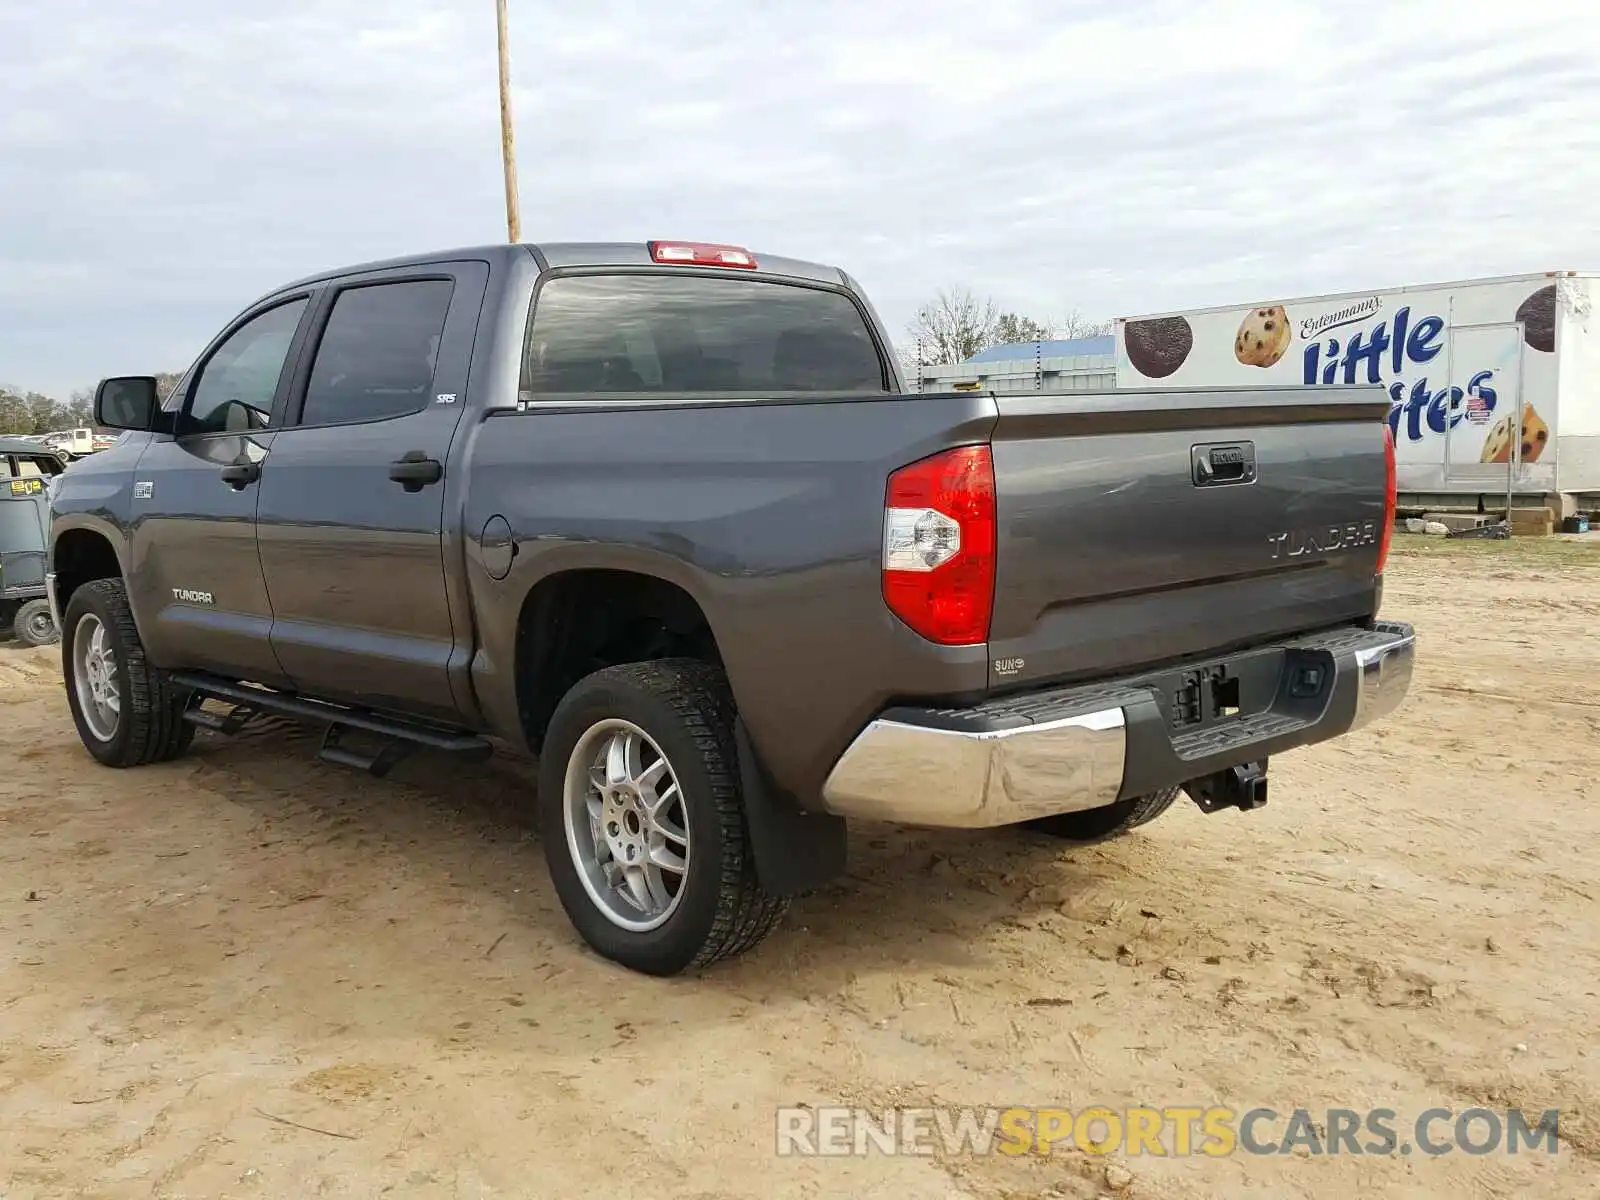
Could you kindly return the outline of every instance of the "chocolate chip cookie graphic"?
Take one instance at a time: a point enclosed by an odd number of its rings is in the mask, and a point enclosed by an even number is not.
[[[1536,350],[1546,353],[1554,352],[1556,292],[1555,285],[1549,285],[1533,293],[1520,305],[1515,314],[1516,319],[1524,323],[1524,339],[1527,345]]]
[[[1287,315],[1282,306],[1254,308],[1245,316],[1236,334],[1235,347],[1236,360],[1245,365],[1266,368],[1275,365],[1287,350],[1293,337]]]
[[[1497,421],[1486,436],[1480,458],[1481,463],[1505,464],[1510,461],[1511,450],[1516,438],[1516,422],[1514,414],[1506,414]],[[1524,404],[1522,414],[1522,435],[1520,461],[1525,464],[1537,461],[1550,440],[1548,427],[1531,404]]]
[[[1124,340],[1130,363],[1142,375],[1148,378],[1167,378],[1181,367],[1193,348],[1193,330],[1184,317],[1164,317],[1126,322],[1124,329]]]

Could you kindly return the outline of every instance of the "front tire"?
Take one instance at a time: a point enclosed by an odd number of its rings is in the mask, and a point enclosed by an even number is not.
[[[1027,822],[1026,826],[1038,832],[1080,844],[1092,844],[1112,839],[1155,819],[1167,810],[1177,798],[1180,788],[1173,787],[1094,809],[1055,815]]]
[[[106,766],[125,768],[174,759],[186,751],[193,739],[195,727],[181,718],[189,696],[172,685],[166,673],[148,664],[127,598],[125,585],[121,579],[101,579],[86,584],[74,591],[63,615],[62,660],[69,706],[81,740],[94,758]]]
[[[700,968],[751,949],[771,931],[786,910],[787,900],[767,895],[757,881],[743,816],[733,732],[734,704],[726,680],[716,667],[696,660],[670,659],[605,668],[576,683],[558,705],[543,741],[539,777],[539,813],[546,860],[558,896],[573,926],[597,953],[635,971],[662,977]]]
[[[48,601],[44,599],[35,599],[25,602],[16,612],[13,624],[13,632],[18,642],[30,647],[38,647],[52,644],[59,640],[59,633],[51,615]]]

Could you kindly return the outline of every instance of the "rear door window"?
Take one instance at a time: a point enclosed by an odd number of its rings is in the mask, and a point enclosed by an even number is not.
[[[816,288],[722,277],[640,273],[634,274],[556,277],[542,287],[535,302],[521,380],[524,400],[579,394],[721,393],[758,396],[776,393],[882,393],[889,390],[884,364],[863,314],[846,294]]]

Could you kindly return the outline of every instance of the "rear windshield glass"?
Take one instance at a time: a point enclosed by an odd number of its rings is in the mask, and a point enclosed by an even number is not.
[[[546,283],[536,299],[521,382],[525,398],[580,393],[681,393],[884,392],[888,390],[880,355],[859,309],[843,294],[799,286],[721,277],[635,274],[557,278]]]

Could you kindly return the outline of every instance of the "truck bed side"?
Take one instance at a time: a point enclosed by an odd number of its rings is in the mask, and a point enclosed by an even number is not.
[[[466,557],[479,641],[472,668],[473,688],[495,728],[520,726],[514,675],[520,608],[536,584],[562,571],[606,569],[640,572],[676,584],[694,598],[710,622],[743,718],[775,782],[796,794],[816,793],[830,766],[864,722],[897,696],[976,697],[989,683],[986,647],[938,647],[921,639],[890,613],[882,597],[881,566],[885,482],[891,470],[949,446],[985,442],[996,420],[992,396],[964,394],[784,401],[622,402],[494,415],[476,424],[463,457],[472,465],[463,526],[473,541],[495,515],[505,518],[518,549],[506,578],[495,580],[471,550]]]

